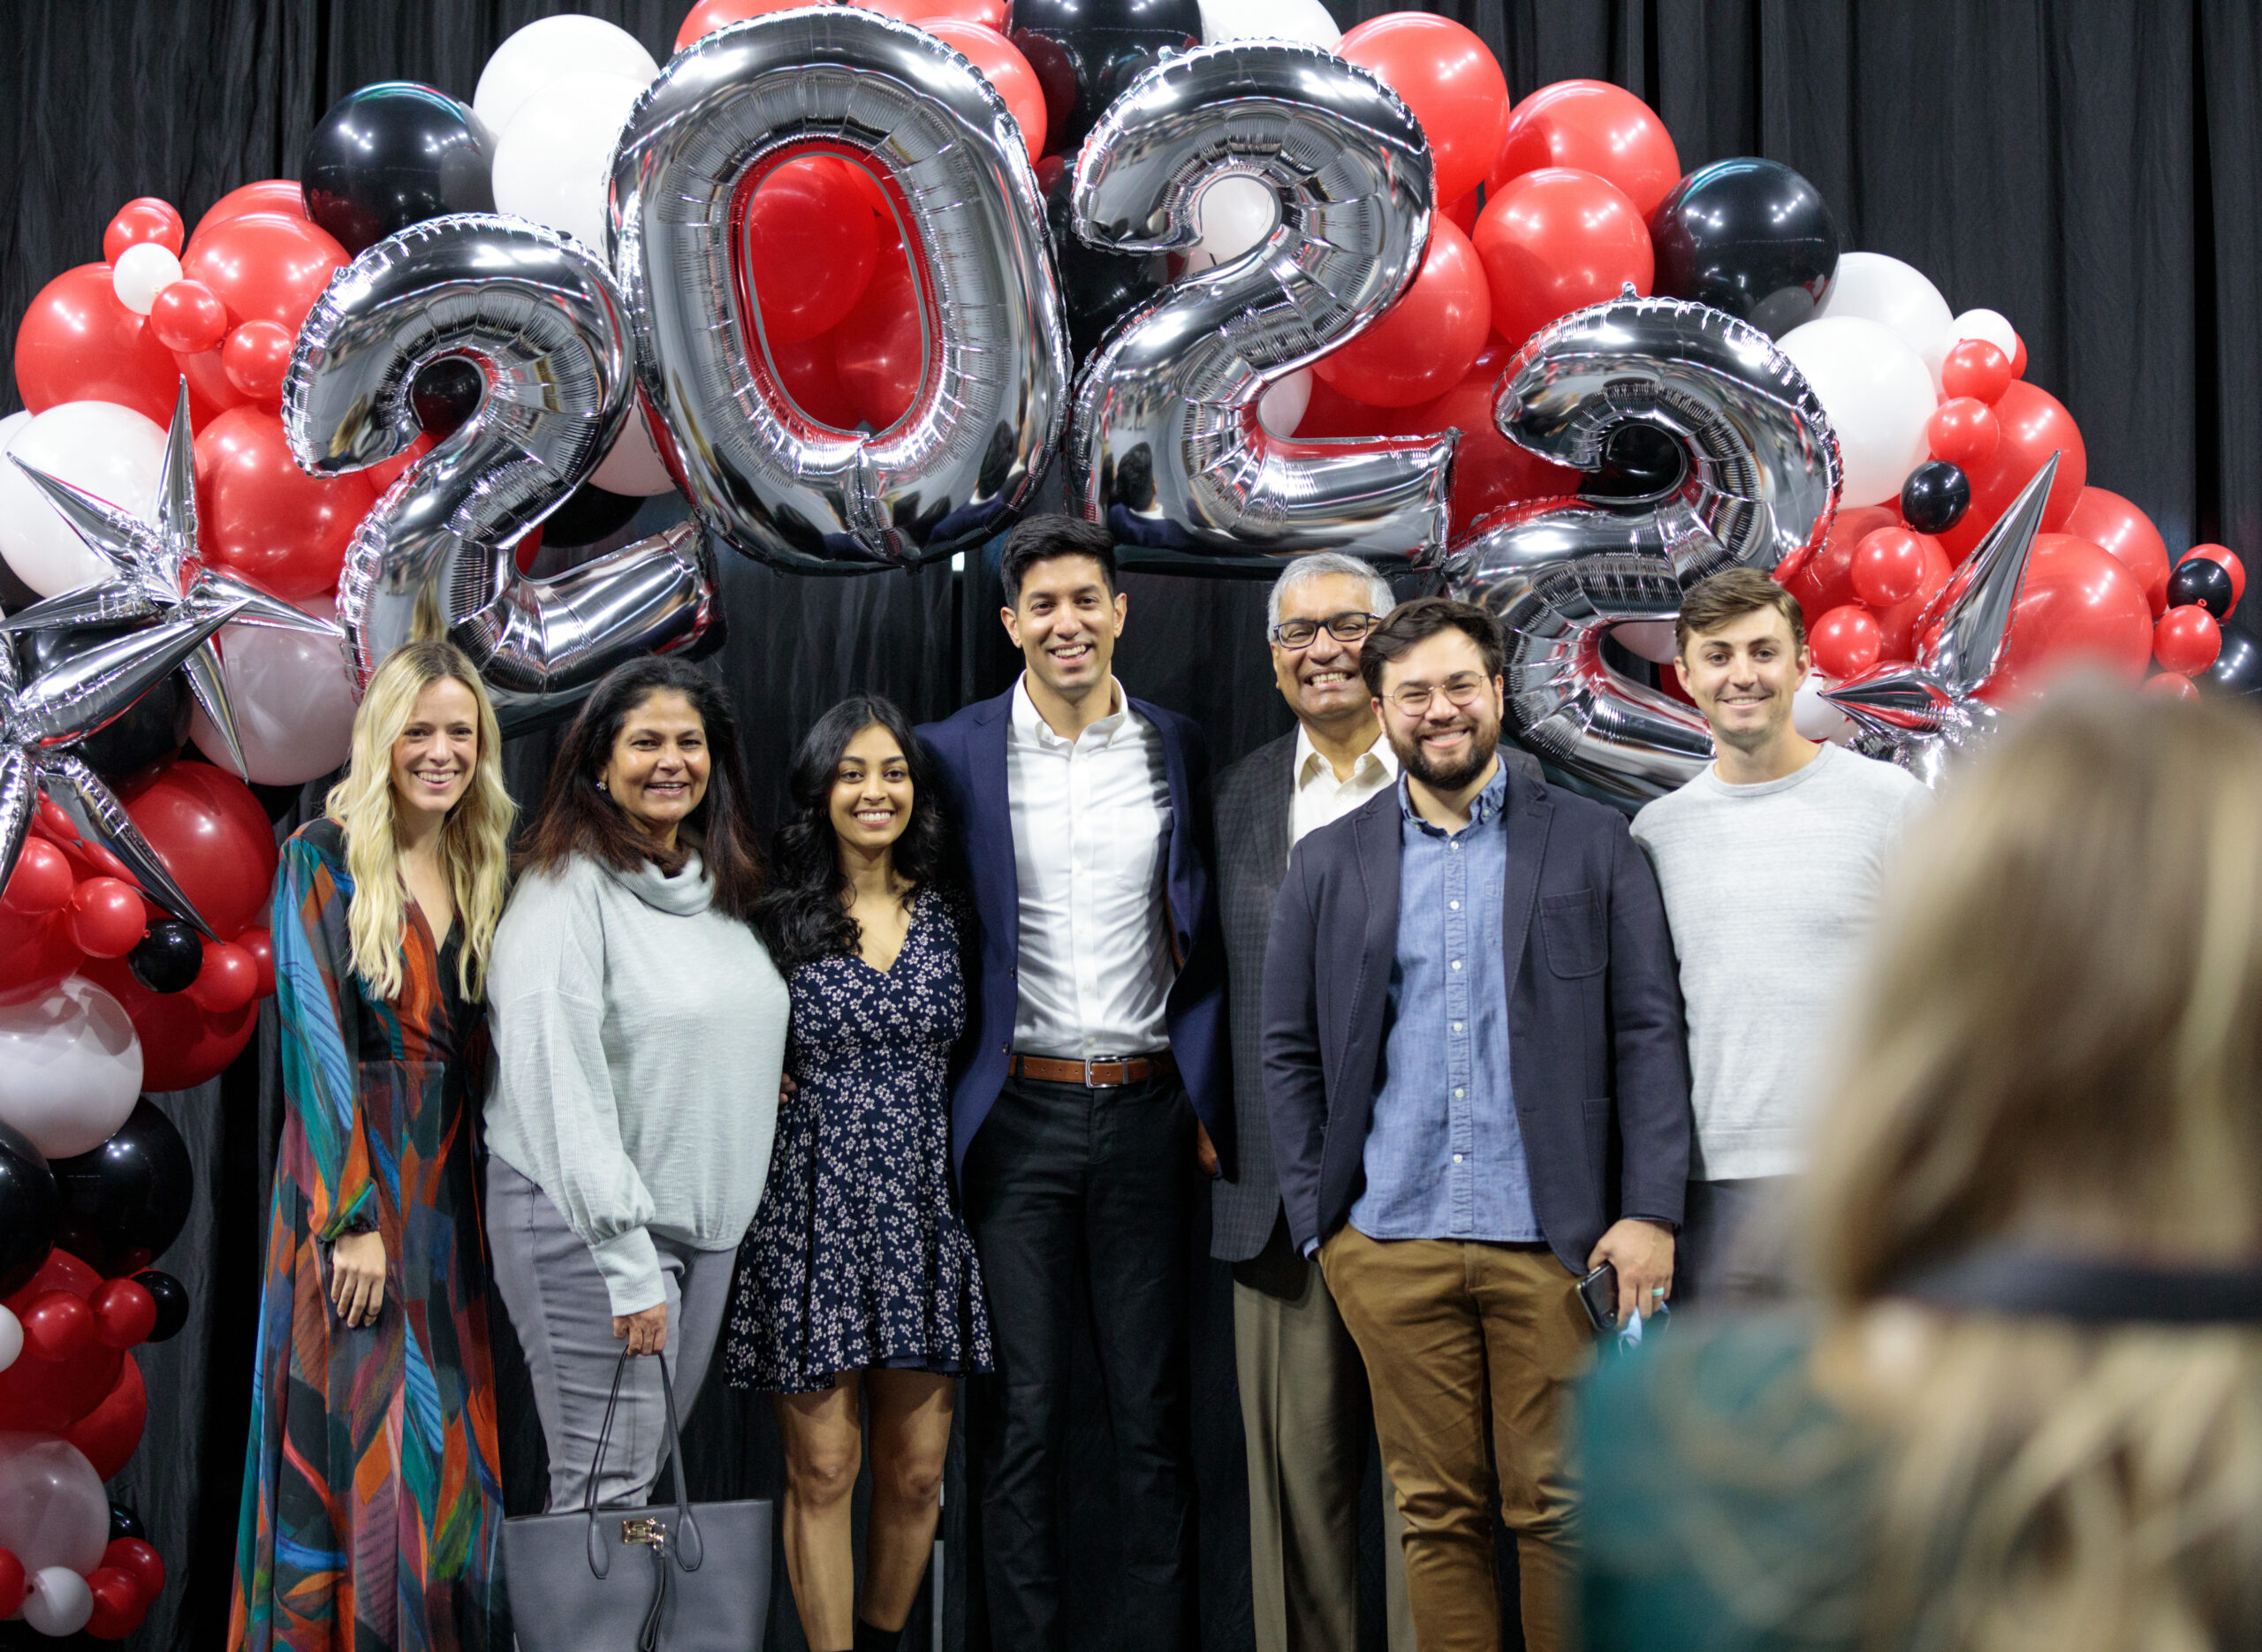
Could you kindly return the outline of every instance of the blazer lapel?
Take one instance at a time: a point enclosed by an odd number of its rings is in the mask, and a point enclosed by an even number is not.
[[[1355,812],[1353,824],[1360,882],[1366,906],[1360,959],[1349,1019],[1354,1038],[1371,1034],[1376,1059],[1381,1058],[1381,1019],[1396,949],[1400,885],[1401,823],[1396,784]]]
[[[993,883],[1010,894],[1010,910],[1006,915],[1013,928],[1008,933],[1018,934],[1018,871],[1014,852],[1008,773],[1008,739],[1012,689],[984,705],[968,742],[973,770],[973,796],[969,810],[979,852],[991,859]]]
[[[1276,888],[1283,878],[1292,844],[1295,739],[1293,734],[1285,738],[1285,748],[1279,759],[1275,774],[1262,792],[1250,833],[1250,849],[1264,869],[1267,882]]]
[[[1509,1003],[1514,1003],[1519,974],[1526,958],[1528,935],[1536,906],[1537,886],[1553,807],[1544,789],[1511,769],[1505,802],[1506,868],[1503,886],[1503,943],[1506,966],[1505,981]]]

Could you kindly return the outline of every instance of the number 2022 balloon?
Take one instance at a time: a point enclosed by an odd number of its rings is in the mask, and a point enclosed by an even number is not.
[[[1419,124],[1399,98],[1368,72],[1311,47],[1265,42],[1203,48],[1150,70],[1105,111],[1079,151],[1070,205],[1077,234],[1093,246],[1127,254],[1185,251],[1198,240],[1196,203],[1205,187],[1226,177],[1253,176],[1275,192],[1279,216],[1265,239],[1241,258],[1182,279],[1119,325],[1088,362],[1077,390],[1069,446],[1074,496],[1083,515],[1112,527],[1128,561],[1264,570],[1286,557],[1324,548],[1401,563],[1442,546],[1447,530],[1450,466],[1458,435],[1332,443],[1278,441],[1258,421],[1258,402],[1269,383],[1325,354],[1371,323],[1402,293],[1418,270],[1428,234],[1431,159]]]
[[[1805,379],[1758,329],[1701,304],[1628,296],[1575,312],[1537,332],[1508,365],[1495,397],[1495,420],[1507,438],[1555,463],[1590,472],[1601,469],[1613,436],[1634,424],[1661,430],[1681,452],[1681,474],[1646,499],[1580,497],[1513,506],[1476,522],[1455,543],[1447,565],[1457,595],[1489,608],[1503,623],[1508,730],[1575,788],[1630,808],[1685,784],[1714,755],[1707,724],[1690,708],[1617,674],[1603,659],[1601,643],[1615,624],[1674,619],[1689,587],[1732,565],[1790,575],[1822,544],[1836,512],[1841,476],[1835,438]]]
[[[673,57],[634,110],[616,148],[611,198],[613,256],[631,314],[645,393],[671,431],[682,480],[700,520],[740,551],[803,572],[846,572],[918,565],[979,542],[1006,527],[1033,496],[1060,435],[1069,375],[1063,307],[1047,249],[1039,192],[1021,134],[1004,102],[968,61],[932,35],[866,8],[824,5],[758,17],[707,35]],[[866,434],[824,426],[793,404],[770,360],[742,219],[748,201],[771,169],[795,157],[824,152],[868,171],[889,199],[918,273],[925,366],[909,410],[884,431]]]
[[[694,525],[686,524],[545,581],[521,577],[508,549],[594,471],[634,403],[620,295],[597,257],[568,237],[516,219],[459,214],[414,225],[368,248],[334,278],[302,327],[284,391],[284,429],[300,465],[318,475],[361,469],[406,450],[421,434],[410,389],[420,370],[446,357],[467,359],[482,373],[485,390],[473,416],[411,465],[365,519],[347,552],[338,605],[360,683],[402,640],[442,634],[462,647],[484,677],[506,731],[564,715],[611,666],[640,655],[685,648],[703,636],[715,617],[714,572]]]

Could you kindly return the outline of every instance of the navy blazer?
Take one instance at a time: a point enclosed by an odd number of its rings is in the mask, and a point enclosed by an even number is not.
[[[964,850],[975,920],[978,967],[969,983],[968,1019],[951,1064],[953,1163],[961,1167],[967,1149],[1006,1080],[1018,1005],[1019,890],[1007,789],[1007,748],[1012,690],[915,731],[936,760],[945,794],[945,803]],[[1225,1023],[1225,968],[1211,874],[1211,806],[1206,742],[1196,723],[1161,708],[1127,695],[1130,708],[1160,731],[1173,815],[1165,861],[1172,946],[1180,968],[1165,1005],[1170,1045],[1190,1100],[1226,1166],[1231,1162],[1231,1085]]]
[[[1549,1245],[1567,1269],[1583,1274],[1593,1246],[1614,1219],[1628,1215],[1681,1221],[1693,1123],[1677,967],[1656,875],[1618,811],[1510,770],[1503,819],[1507,836],[1503,921],[1514,1103],[1531,1178],[1534,1209]],[[1264,1068],[1276,1166],[1291,1234],[1299,1249],[1343,1225],[1363,1184],[1363,1151],[1385,1041],[1399,920],[1402,791],[1396,785],[1296,845],[1275,910],[1264,969]]]

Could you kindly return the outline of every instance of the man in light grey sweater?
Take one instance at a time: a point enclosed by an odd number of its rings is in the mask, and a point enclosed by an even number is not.
[[[1679,618],[1676,671],[1712,731],[1717,761],[1684,786],[1641,810],[1631,832],[1655,865],[1676,948],[1689,1043],[1696,1142],[1679,1254],[1676,1307],[1768,1295],[1777,1283],[1764,1248],[1736,1241],[1753,1213],[1767,1209],[1804,1163],[1805,1125],[1818,1068],[1872,920],[1880,868],[1905,822],[1931,796],[1907,771],[1798,735],[1792,701],[1811,666],[1801,613],[1793,596],[1757,571],[1735,569],[1708,578],[1688,593]]]

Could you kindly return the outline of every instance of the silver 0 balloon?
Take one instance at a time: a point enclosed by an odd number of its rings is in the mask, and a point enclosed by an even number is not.
[[[1496,396],[1495,420],[1509,439],[1558,465],[1603,472],[1614,438],[1631,426],[1645,426],[1667,436],[1681,468],[1634,498],[1603,497],[1599,478],[1576,497],[1514,506],[1480,520],[1458,537],[1448,565],[1455,593],[1493,611],[1505,631],[1507,730],[1573,787],[1630,808],[1686,783],[1713,756],[1708,725],[1694,709],[1615,671],[1604,658],[1603,641],[1617,624],[1674,620],[1685,590],[1712,572],[1738,566],[1788,574],[1824,542],[1836,510],[1841,474],[1834,435],[1804,378],[1761,331],[1719,311],[1690,302],[1628,296],[1571,314],[1537,332],[1508,364]]]
[[[1006,527],[1031,499],[1060,436],[1069,375],[1064,313],[1044,232],[1038,189],[1021,133],[998,95],[967,59],[926,32],[863,8],[828,5],[770,14],[710,34],[672,58],[633,111],[616,151],[611,192],[612,254],[634,323],[638,372],[679,455],[681,478],[699,519],[735,549],[781,566],[816,573],[915,565],[980,542]],[[910,409],[884,431],[825,426],[791,399],[772,361],[756,294],[760,277],[744,222],[747,201],[776,165],[822,152],[868,171],[891,204],[915,271],[924,361]]]
[[[409,466],[364,519],[345,556],[338,609],[359,682],[400,641],[444,635],[461,646],[480,669],[506,727],[523,727],[567,711],[612,666],[636,655],[687,647],[706,633],[716,612],[713,570],[693,533],[672,530],[547,581],[520,575],[510,548],[593,472],[634,404],[621,299],[603,263],[576,240],[544,227],[487,215],[457,215],[418,224],[369,247],[335,277],[301,328],[285,388],[282,422],[298,463],[319,475],[356,471],[405,451],[421,434],[409,391],[419,371],[443,358],[466,358],[482,372],[485,389],[474,415]]]
[[[1069,442],[1072,483],[1082,512],[1112,527],[1128,561],[1265,569],[1279,559],[1327,548],[1401,564],[1442,547],[1447,532],[1450,467],[1458,434],[1348,442],[1294,442],[1273,438],[1260,423],[1258,404],[1268,384],[1344,344],[1381,315],[1415,278],[1427,242],[1432,164],[1420,125],[1399,98],[1369,72],[1315,48],[1269,41],[1207,47],[1151,68],[1105,111],[1079,151],[1071,201],[1076,233],[1091,246],[1118,252],[1180,252],[1197,243],[1196,201],[1218,179],[1248,176],[1271,188],[1279,204],[1275,226],[1259,245],[1236,260],[1184,277],[1120,323],[1087,362],[1078,384]]]

